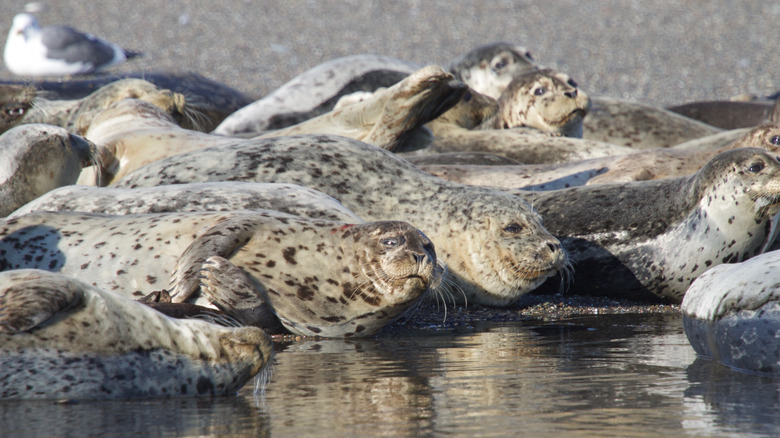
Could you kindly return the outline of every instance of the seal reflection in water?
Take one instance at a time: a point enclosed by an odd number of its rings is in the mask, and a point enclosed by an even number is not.
[[[276,327],[276,316],[289,331],[301,335],[339,337],[371,335],[400,316],[423,296],[429,286],[439,284],[443,269],[438,263],[432,243],[418,230],[407,223],[393,221],[356,224],[304,218],[268,210],[220,213],[178,213],[114,216],[93,213],[55,212],[30,213],[0,224],[0,270],[39,268],[70,275],[115,293],[134,298],[168,287],[174,302],[185,302],[212,307],[213,301],[226,311],[236,310],[244,323]]]
[[[759,148],[742,148],[724,152],[716,156],[694,175],[673,179],[606,184],[542,192],[512,191],[533,201],[535,207],[545,219],[545,226],[560,239],[572,260],[576,270],[569,288],[572,293],[605,295],[635,299],[665,300],[680,303],[690,283],[712,266],[742,261],[765,251],[774,240],[780,205],[780,158],[775,154]]]
[[[63,275],[44,271],[27,269],[0,273],[0,399],[48,399],[55,398],[82,399],[219,395],[234,393],[268,364],[273,354],[270,338],[260,329],[252,327],[227,328],[199,320],[179,320],[168,317],[144,305]]]

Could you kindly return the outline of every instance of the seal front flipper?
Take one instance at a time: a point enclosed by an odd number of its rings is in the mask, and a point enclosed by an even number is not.
[[[244,324],[262,328],[271,334],[284,333],[286,331],[272,309],[271,305],[263,298],[264,288],[261,292],[258,288],[263,286],[257,284],[243,271],[225,258],[218,256],[211,256],[202,264],[201,277],[201,292],[220,310]]]
[[[83,294],[74,283],[68,283],[65,287],[62,283],[46,282],[47,277],[42,275],[35,286],[19,285],[10,285],[0,290],[0,333],[8,333],[13,334],[29,330],[40,325],[58,313],[81,305]]]
[[[213,255],[217,255],[229,258],[234,252],[249,241],[253,236],[257,227],[258,214],[251,214],[220,218],[215,225],[209,228],[195,239],[182,254],[175,266],[170,283],[172,287],[169,291],[174,303],[184,302],[200,290],[200,272],[203,264],[207,258]]]

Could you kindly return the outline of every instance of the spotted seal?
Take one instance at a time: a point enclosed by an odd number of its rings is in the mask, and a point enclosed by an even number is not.
[[[109,291],[135,298],[160,289],[170,280],[171,295],[175,301],[211,306],[210,300],[201,294],[201,275],[208,258],[237,268],[219,270],[229,276],[221,281],[229,294],[231,288],[250,290],[275,314],[288,330],[300,335],[337,337],[371,335],[398,317],[423,296],[429,285],[437,285],[443,272],[431,242],[419,230],[404,222],[390,221],[354,224],[299,217],[269,210],[179,213],[114,216],[95,213],[63,212],[38,212],[7,220],[0,225],[0,270],[39,268],[74,276]]]
[[[214,181],[286,182],[310,187],[330,195],[366,220],[403,220],[411,222],[430,236],[441,259],[447,264],[453,285],[464,293],[468,301],[493,305],[503,305],[514,301],[566,265],[566,258],[557,241],[543,228],[540,218],[527,202],[506,193],[447,182],[424,173],[396,155],[359,141],[333,136],[292,136],[247,143],[216,146],[167,158],[137,169],[117,183],[117,187],[131,188],[167,184]]]
[[[32,269],[0,272],[0,399],[88,399],[222,395],[234,393],[269,363],[273,353],[271,340],[262,330],[252,327],[231,328],[223,327],[200,320],[179,320],[170,318],[144,305],[61,274]]]
[[[681,306],[684,330],[691,344],[698,354],[710,358],[730,367],[756,372],[780,373],[780,359],[777,354],[780,329],[780,296],[778,270],[780,266],[780,252],[772,251],[740,263],[716,266],[704,273],[691,284],[686,293]]]
[[[229,182],[215,182],[171,185],[129,189],[72,185],[53,190],[26,204],[7,217],[12,218],[36,211],[74,211],[103,213],[115,215],[178,212],[248,210],[269,209],[303,217],[355,223],[364,221],[332,197],[312,189],[292,184]]]
[[[744,147],[757,147],[780,153],[780,124],[764,124],[746,132],[738,139],[725,147],[719,147],[719,142],[707,147],[693,149],[673,148],[663,148],[642,150],[626,155],[598,158],[564,163],[541,165],[520,165],[418,164],[419,168],[431,174],[447,180],[474,185],[508,188],[521,188],[527,190],[553,190],[584,185],[670,178],[693,174],[715,155],[726,150]]]
[[[0,135],[0,217],[6,216],[24,204],[53,189],[76,182],[82,167],[91,165],[96,154],[95,145],[84,138],[71,134],[63,128],[39,124],[29,124],[15,127]]]
[[[36,95],[36,89],[27,85],[20,85],[8,84],[6,85],[0,85],[0,134],[21,123],[25,116],[32,106]]]
[[[503,42],[494,42],[479,46],[460,56],[451,62],[447,68],[456,78],[465,83],[479,93],[498,99],[514,77],[521,74],[538,68],[529,51],[524,47],[514,44]]]
[[[569,289],[572,293],[594,294],[636,299],[662,300],[679,303],[692,281],[708,269],[719,264],[739,262],[763,252],[775,238],[780,202],[780,159],[777,154],[755,148],[743,148],[721,152],[693,176],[662,180],[607,184],[542,192],[510,191],[528,199],[545,219],[545,227],[560,239],[576,268]],[[550,287],[558,288],[558,283],[551,283]]]
[[[511,81],[498,99],[498,111],[494,119],[486,123],[486,128],[505,129],[520,127],[534,128],[549,134],[578,138],[583,137],[583,121],[591,105],[590,98],[569,75],[550,69],[539,69],[520,74]]]

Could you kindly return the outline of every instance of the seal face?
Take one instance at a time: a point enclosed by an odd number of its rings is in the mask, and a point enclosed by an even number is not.
[[[591,105],[589,96],[578,88],[578,84],[566,74],[547,69],[522,73],[513,79],[498,99],[499,109],[491,127],[497,129],[506,129],[520,127],[531,127],[550,134],[582,138],[583,120]]]
[[[684,330],[691,344],[698,354],[710,358],[730,367],[756,372],[780,373],[780,360],[777,356],[780,327],[780,292],[777,273],[780,266],[780,251],[771,251],[741,263],[716,266],[706,272],[693,282],[686,293],[681,306]]]
[[[692,281],[713,265],[743,261],[762,252],[775,240],[777,216],[780,207],[780,163],[776,154],[756,148],[744,148],[723,152],[715,157],[693,176],[654,181],[607,184],[535,193],[525,193],[545,219],[545,226],[560,239],[576,267],[570,288],[573,293],[608,295],[627,298],[665,300],[679,303]]]
[[[252,327],[228,328],[197,320],[178,320],[170,318],[144,305],[64,275],[32,269],[0,272],[0,399],[83,399],[217,395],[234,393],[267,364],[273,355],[271,340],[262,330]]]
[[[498,99],[509,83],[518,75],[537,68],[536,64],[528,50],[521,46],[503,42],[496,42],[477,47],[459,57],[451,62],[447,69],[458,79],[466,84],[471,88],[482,94]]]
[[[32,106],[36,93],[35,88],[27,85],[5,84],[0,84],[0,134],[21,123],[24,117]]]
[[[75,183],[82,168],[92,164],[96,152],[95,145],[84,138],[71,134],[63,128],[37,124],[28,124],[15,127],[0,136],[0,217],[5,217],[19,207],[53,189]]]
[[[217,146],[167,158],[137,169],[116,185],[127,188],[193,182],[226,181],[282,182],[307,186],[332,196],[365,220],[401,220],[410,222],[427,234],[436,245],[438,255],[448,266],[456,299],[466,297],[468,301],[493,305],[506,305],[532,289],[566,265],[567,260],[557,241],[542,226],[541,219],[526,201],[503,192],[446,182],[426,174],[393,154],[362,142],[334,136],[294,136]],[[527,267],[538,275],[510,275]],[[502,250],[488,251],[484,248],[498,248]]]
[[[245,273],[241,276],[226,275],[224,292],[212,286],[212,295],[226,293],[238,282],[247,290],[253,289],[256,301],[268,303],[285,326],[297,334],[328,336],[364,336],[372,334],[399,316],[420,298],[431,284],[437,284],[442,274],[432,244],[419,230],[404,222],[356,224],[302,218],[268,210],[249,212],[205,213],[179,213],[119,216],[65,212],[34,213],[6,221],[0,230],[0,270],[39,268],[74,276],[115,293],[137,298],[166,285],[169,278],[174,302],[189,302],[210,306],[209,300],[201,294],[201,274],[208,257],[220,257]]]

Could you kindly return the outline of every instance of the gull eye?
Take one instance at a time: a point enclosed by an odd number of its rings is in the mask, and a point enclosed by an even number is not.
[[[524,228],[518,224],[514,223],[509,225],[504,228],[504,231],[508,233],[515,234],[521,232]]]
[[[546,93],[547,91],[548,90],[544,87],[539,87],[534,90],[533,94],[537,96],[540,96]]]
[[[762,162],[758,162],[751,164],[749,168],[746,170],[751,173],[758,173],[762,171],[765,167],[765,164]]]
[[[395,236],[397,237],[386,238],[381,240],[381,242],[384,246],[389,247],[395,247],[404,244],[406,240],[404,236]]]
[[[775,135],[777,136],[773,136],[770,140],[769,143],[773,145],[780,145],[780,135]]]

